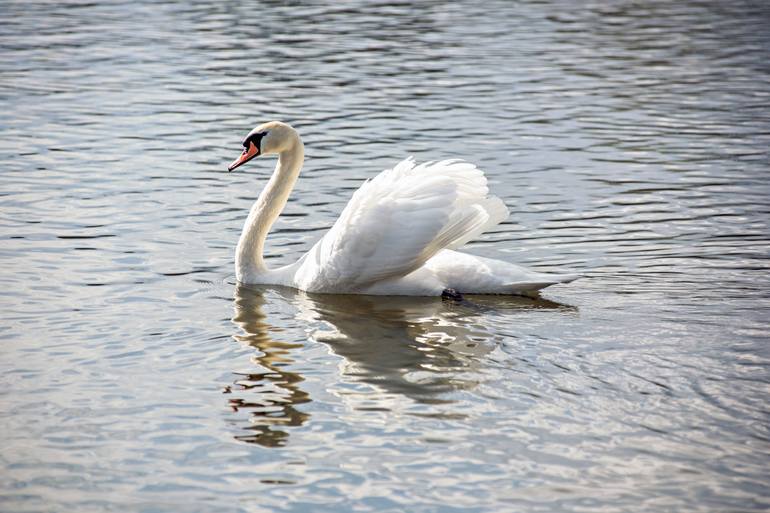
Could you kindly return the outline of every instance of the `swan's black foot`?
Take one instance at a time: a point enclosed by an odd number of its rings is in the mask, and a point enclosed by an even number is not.
[[[442,295],[441,294],[442,299],[446,300],[463,301],[463,295],[454,289],[448,288],[443,290]]]

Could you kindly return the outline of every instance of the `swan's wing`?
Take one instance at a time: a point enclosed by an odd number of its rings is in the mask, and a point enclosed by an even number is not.
[[[459,161],[445,161],[416,165],[411,156],[392,169],[384,171],[357,190],[333,227],[310,251],[295,275],[296,285],[305,290],[324,292],[351,292],[381,280],[406,275],[420,267],[441,249],[458,247],[506,218],[509,212],[499,198],[487,197],[488,189],[483,172],[470,163]]]

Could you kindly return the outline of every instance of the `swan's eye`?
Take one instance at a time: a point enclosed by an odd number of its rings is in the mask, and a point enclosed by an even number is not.
[[[260,132],[252,134],[243,141],[243,147],[248,150],[251,142],[259,149],[261,148],[261,139],[266,136],[268,132]]]

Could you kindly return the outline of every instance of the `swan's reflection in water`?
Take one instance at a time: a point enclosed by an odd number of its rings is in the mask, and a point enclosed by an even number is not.
[[[252,412],[252,423],[247,429],[250,433],[236,436],[239,440],[273,447],[283,445],[288,435],[280,426],[300,426],[308,419],[309,415],[298,410],[295,406],[311,401],[308,393],[302,390],[299,385],[304,379],[299,373],[289,371],[282,368],[292,364],[291,350],[301,347],[301,343],[286,342],[274,339],[271,335],[271,325],[267,323],[262,308],[266,300],[260,291],[248,289],[238,286],[235,295],[235,311],[232,320],[242,331],[233,337],[239,342],[260,350],[253,360],[262,370],[252,373],[236,373],[240,377],[233,383],[239,390],[254,390],[253,399],[234,398],[229,400],[229,405],[235,412],[245,409]]]
[[[230,399],[230,407],[236,411],[247,410],[251,415],[249,433],[235,437],[240,440],[272,447],[284,445],[288,437],[285,427],[302,425],[311,417],[297,406],[311,401],[309,394],[300,387],[305,378],[299,373],[288,370],[295,362],[291,352],[303,347],[305,342],[278,341],[274,336],[277,331],[267,320],[263,310],[266,294],[284,300],[296,309],[296,319],[310,327],[309,340],[323,343],[343,359],[339,367],[342,380],[368,384],[386,393],[407,397],[416,402],[433,404],[452,402],[449,392],[473,388],[484,376],[485,355],[494,350],[499,337],[483,325],[486,315],[497,310],[571,308],[547,300],[505,296],[476,296],[460,303],[443,301],[438,298],[384,297],[341,295],[315,295],[279,287],[238,286],[235,291],[235,312],[232,321],[242,330],[233,338],[259,350],[253,361],[261,367],[259,372],[240,374],[234,385],[241,391],[254,391],[250,399]]]

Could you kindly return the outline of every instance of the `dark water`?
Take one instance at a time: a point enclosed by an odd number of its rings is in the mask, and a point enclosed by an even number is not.
[[[531,2],[307,3],[5,2],[0,9],[0,239],[0,511],[342,512],[766,511],[770,506],[770,274],[770,8],[766,2]],[[302,178],[268,245],[275,265],[301,256],[333,221],[360,182],[410,154],[421,160],[462,157],[479,164],[513,212],[509,221],[470,246],[470,251],[550,271],[583,273],[584,280],[548,289],[539,300],[479,296],[459,305],[426,299],[306,296],[288,290],[235,288],[232,253],[247,211],[274,164],[256,160],[243,172],[225,173],[247,130],[270,118],[291,122],[303,133],[308,159]]]

